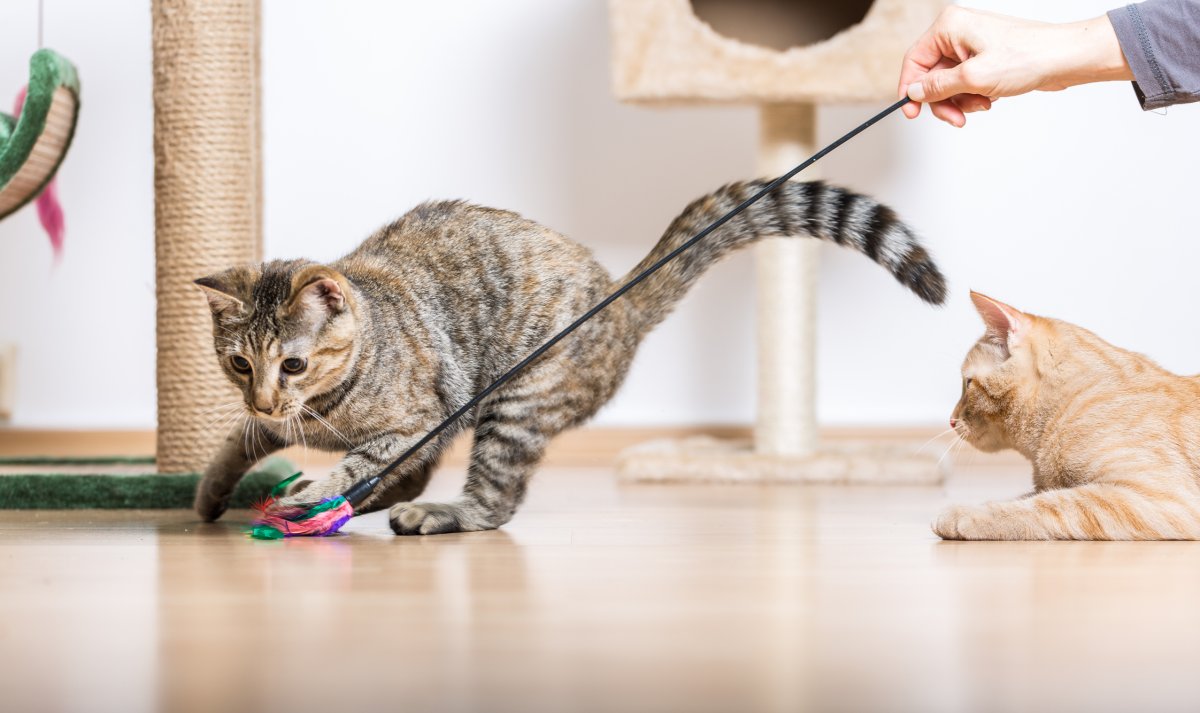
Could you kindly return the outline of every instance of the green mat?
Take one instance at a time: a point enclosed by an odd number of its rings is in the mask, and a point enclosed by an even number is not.
[[[0,510],[31,509],[170,509],[191,507],[200,474],[140,474],[132,475],[42,472],[42,473],[0,475]],[[294,473],[296,468],[285,459],[273,458],[264,462],[242,480],[235,491],[230,508],[244,508],[264,497],[276,483]],[[98,458],[92,459],[0,458],[0,465],[35,465],[40,467],[127,464],[153,464],[153,458]]]

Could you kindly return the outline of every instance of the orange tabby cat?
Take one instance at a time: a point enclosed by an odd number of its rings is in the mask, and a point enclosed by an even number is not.
[[[952,414],[951,427],[968,442],[986,452],[1015,448],[1033,463],[1034,492],[1015,500],[949,508],[940,515],[932,527],[941,538],[976,540],[1113,540],[1200,539],[1200,378],[1174,375],[1141,355],[1112,346],[1089,331],[1058,320],[1030,315],[974,292],[971,297],[986,325],[986,333],[967,354],[962,370],[964,391]]]

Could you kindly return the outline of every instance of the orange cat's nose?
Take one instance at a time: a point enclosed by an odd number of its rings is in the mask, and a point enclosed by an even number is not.
[[[955,428],[958,422],[958,419],[952,417],[951,419],[950,417],[949,423],[951,428]]]

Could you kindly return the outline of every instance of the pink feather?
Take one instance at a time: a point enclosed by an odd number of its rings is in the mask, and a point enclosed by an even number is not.
[[[252,524],[250,535],[261,539],[274,539],[282,537],[309,536],[328,536],[337,533],[341,528],[354,514],[353,507],[343,498],[339,497],[332,499],[332,506],[314,515],[309,514],[312,508],[306,507],[280,506],[272,496],[252,506],[258,513]]]
[[[54,255],[56,260],[61,258],[64,243],[65,231],[65,216],[57,195],[56,180],[52,177],[35,200],[39,221],[50,239]],[[20,91],[15,102],[14,117],[19,117],[26,97],[27,88],[23,87]]]

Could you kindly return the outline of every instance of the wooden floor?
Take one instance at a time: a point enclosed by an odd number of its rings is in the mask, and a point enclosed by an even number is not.
[[[185,512],[0,512],[0,708],[7,711],[465,711],[562,712],[577,711],[1193,711],[1200,708],[1200,543],[942,543],[927,526],[943,504],[1020,493],[1029,475],[1011,467],[962,468],[947,488],[618,486],[606,469],[553,470],[539,474],[526,507],[502,531],[423,538],[394,538],[381,513],[356,519],[341,538],[274,542],[250,541],[241,532],[248,513],[231,512],[221,524],[201,525]],[[462,474],[439,474],[434,495],[453,493]]]

